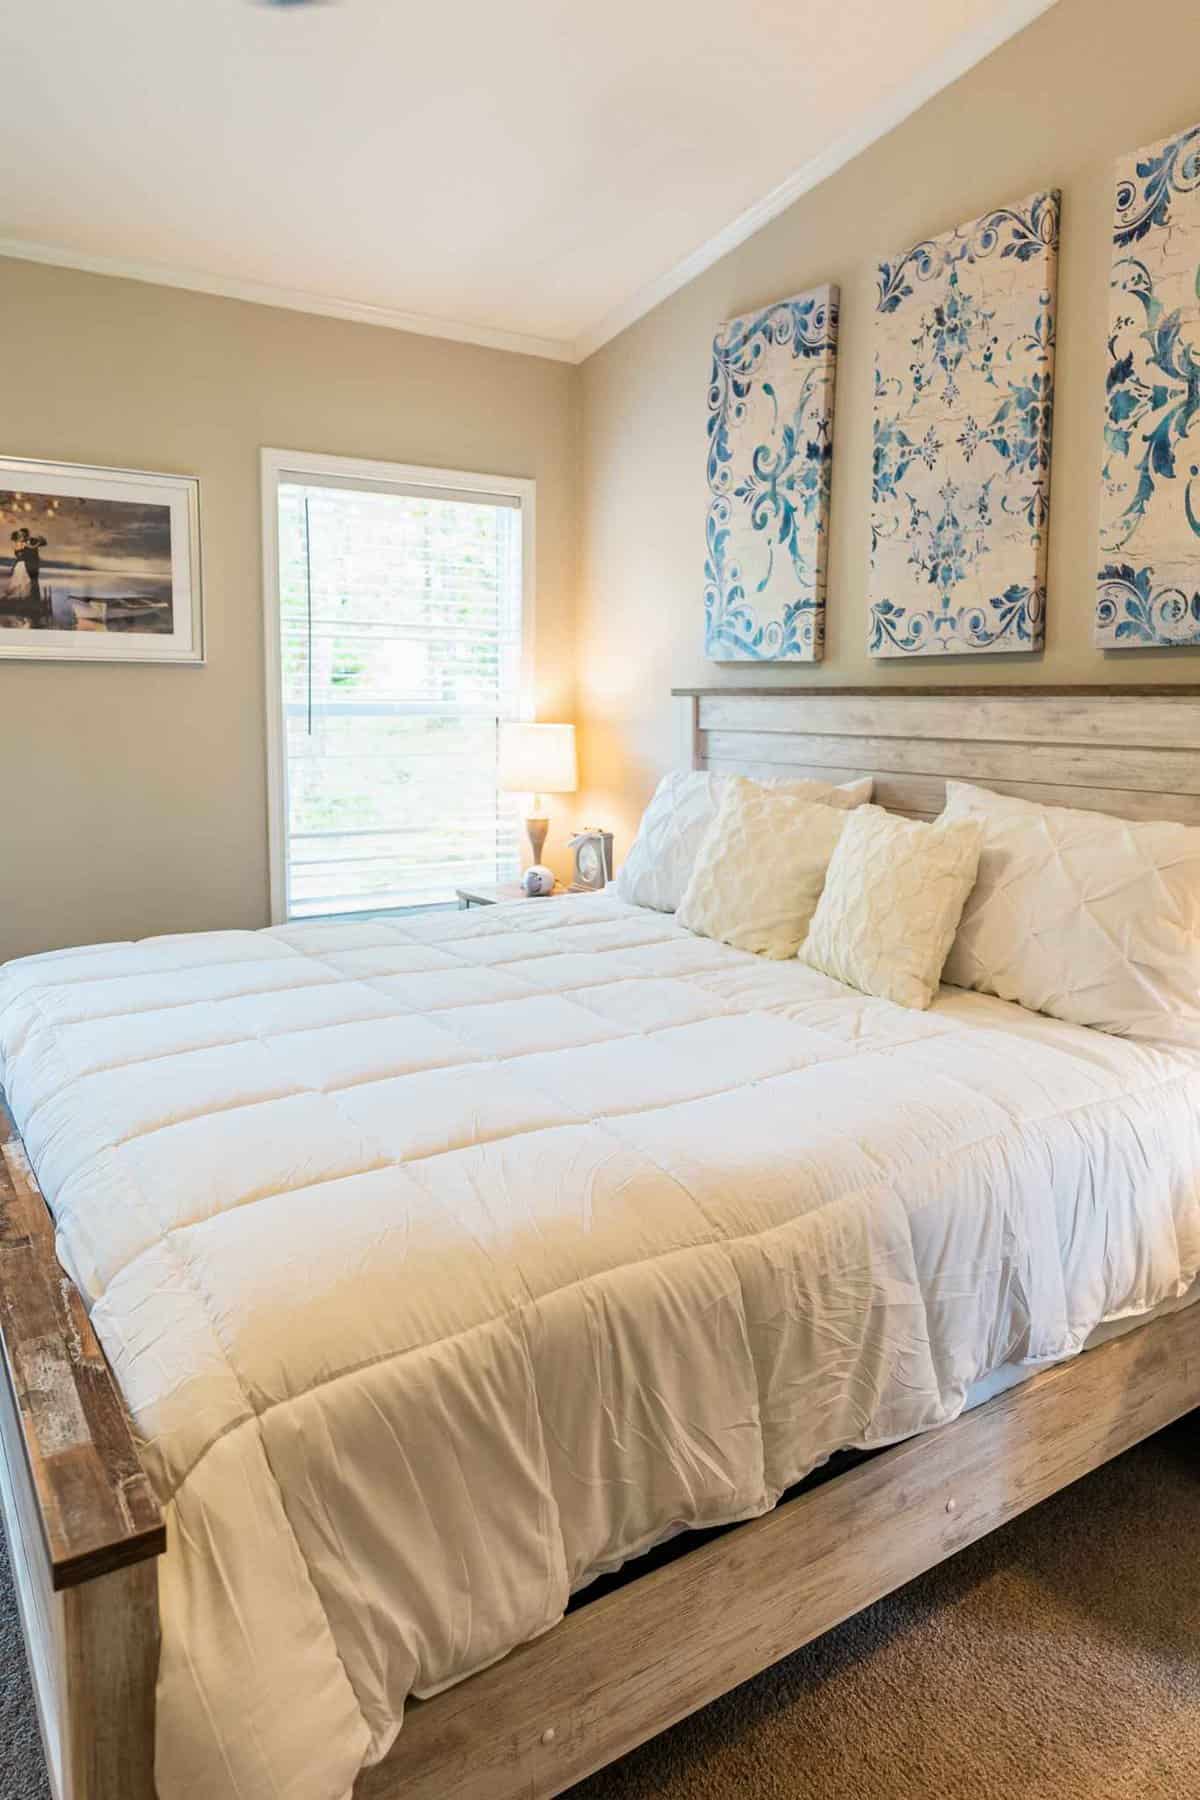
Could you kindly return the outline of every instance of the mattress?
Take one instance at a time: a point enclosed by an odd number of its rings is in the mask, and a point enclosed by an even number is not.
[[[156,1772],[162,1800],[345,1800],[361,1767],[389,1750],[410,1694],[432,1694],[556,1624],[572,1591],[681,1528],[754,1517],[838,1447],[886,1444],[952,1419],[990,1373],[1072,1356],[1104,1322],[1135,1318],[1186,1293],[1200,1269],[1200,1058],[1102,1036],[948,989],[927,1014],[861,996],[796,963],[762,962],[602,895],[399,919],[173,937],[25,959],[0,971],[0,1077],[56,1222],[59,1256],[82,1290],[133,1417],[146,1465],[167,1514]]]

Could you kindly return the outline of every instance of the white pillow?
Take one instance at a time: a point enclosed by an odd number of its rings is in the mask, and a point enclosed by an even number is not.
[[[792,958],[805,937],[824,884],[826,869],[850,812],[734,777],[726,784],[715,818],[700,844],[692,874],[675,916],[677,922],[693,932],[769,958]]]
[[[1200,1047],[1200,830],[1175,823],[1130,821],[1084,810],[1049,806],[949,781],[944,819],[979,818],[984,834],[977,885],[967,905],[944,973],[947,982],[989,993],[1064,1020],[1131,1037]]]
[[[636,838],[615,880],[616,895],[629,903],[670,912],[676,911],[689,881],[701,841],[714,818],[726,785],[736,777],[700,771],[673,770],[662,778],[644,814]],[[860,806],[870,800],[873,781],[870,776],[840,786],[813,780],[789,781],[785,778],[758,785],[802,795],[808,799],[843,809]]]
[[[982,831],[979,821],[969,817],[930,824],[898,817],[870,805],[850,813],[830,863],[824,889],[799,956],[811,966],[859,990],[909,1007],[925,1009],[933,998],[964,905],[975,881]]]

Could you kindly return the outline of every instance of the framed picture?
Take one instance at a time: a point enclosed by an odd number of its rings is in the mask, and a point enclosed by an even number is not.
[[[199,663],[203,661],[198,480],[193,477],[0,458],[0,658]]]

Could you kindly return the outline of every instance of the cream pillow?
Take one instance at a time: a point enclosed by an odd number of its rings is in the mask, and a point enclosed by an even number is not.
[[[727,783],[713,822],[700,844],[690,879],[676,913],[677,922],[694,932],[773,959],[792,958],[807,932],[822,889],[828,864],[850,813],[778,788],[766,788],[736,777]]]
[[[870,805],[848,814],[801,956],[812,967],[866,993],[917,1009],[930,1006],[963,909],[976,877],[983,826],[973,817],[929,824],[894,816]]]
[[[635,840],[617,876],[615,886],[616,896],[632,904],[670,912],[677,910],[691,876],[699,846],[716,815],[721,798],[729,782],[742,778],[704,771],[673,770],[662,778],[645,812]],[[756,784],[797,794],[840,808],[856,807],[870,800],[873,782],[870,776],[838,786],[817,780],[776,781]]]
[[[945,970],[946,981],[995,995],[1069,1022],[1139,1039],[1200,1047],[1200,829],[1172,822],[1132,821],[1084,810],[1050,806],[951,781],[947,786],[946,819],[979,818],[984,833],[977,884],[966,906]]]

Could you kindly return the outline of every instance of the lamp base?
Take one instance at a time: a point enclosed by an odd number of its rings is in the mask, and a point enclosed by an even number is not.
[[[525,818],[525,825],[532,853],[532,860],[535,865],[542,863],[542,852],[548,829],[548,818],[537,816]]]

